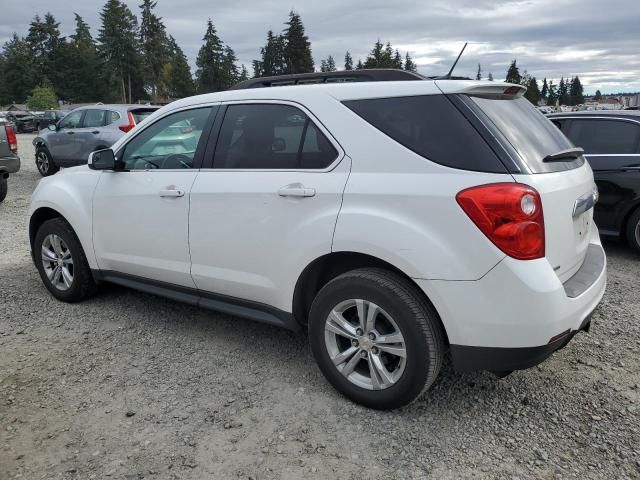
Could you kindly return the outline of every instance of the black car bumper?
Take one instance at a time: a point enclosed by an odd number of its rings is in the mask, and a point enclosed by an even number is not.
[[[4,174],[15,173],[20,170],[20,158],[16,155],[17,156],[4,157],[0,157],[0,174]]]
[[[557,339],[545,345],[531,347],[511,348],[466,346],[460,345],[451,345],[450,350],[454,367],[457,371],[464,372],[483,370],[498,372],[507,372],[530,368],[541,363],[557,351],[565,347],[579,331],[589,331],[591,320],[591,313],[585,319],[577,330],[569,330],[560,335]]]

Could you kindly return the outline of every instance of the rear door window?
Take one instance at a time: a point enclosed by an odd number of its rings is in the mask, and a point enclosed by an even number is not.
[[[90,109],[86,111],[86,113],[83,122],[83,127],[86,128],[100,127],[105,125],[106,110]]]
[[[471,96],[472,101],[495,126],[497,130],[517,153],[521,161],[531,173],[542,173],[575,168],[582,166],[585,160],[581,157],[573,161],[553,162],[546,163],[542,160],[547,156],[574,147],[561,131],[541,113],[525,98],[508,96],[501,97],[493,96],[489,97]]]
[[[119,120],[121,117],[119,113],[114,111],[107,111],[106,117],[106,121],[105,125],[110,125],[115,122]]]
[[[474,127],[445,95],[427,95],[421,96],[383,98],[343,101],[344,105],[382,132],[407,148],[427,159],[452,168],[484,172],[505,173],[506,169],[494,152]]]
[[[566,134],[575,145],[584,149],[586,154],[631,154],[638,153],[638,147],[640,140],[640,125],[622,120],[594,119],[573,119]]]

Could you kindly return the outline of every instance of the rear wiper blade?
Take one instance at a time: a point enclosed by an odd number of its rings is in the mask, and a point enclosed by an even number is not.
[[[585,151],[581,148],[577,147],[564,150],[548,155],[541,160],[545,163],[559,161],[564,161],[568,159],[576,159],[583,155]]]

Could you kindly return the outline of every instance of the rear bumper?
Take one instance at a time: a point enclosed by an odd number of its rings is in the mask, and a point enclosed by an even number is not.
[[[16,154],[15,156],[5,157],[0,157],[0,173],[17,173],[20,169],[20,159]]]
[[[588,251],[582,266],[574,276],[563,284],[559,279],[546,259],[519,261],[508,257],[504,259],[483,277],[476,281],[448,281],[416,280],[431,300],[441,316],[450,343],[454,366],[462,370],[510,370],[527,368],[539,363],[568,342],[574,334],[587,328],[591,314],[601,300],[606,287],[606,260],[597,231],[594,227]]]

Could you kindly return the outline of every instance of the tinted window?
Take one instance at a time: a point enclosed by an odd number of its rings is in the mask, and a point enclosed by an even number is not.
[[[214,168],[259,169],[322,169],[327,167],[338,157],[338,152],[304,112],[293,106],[269,104],[253,104],[249,105],[229,105],[220,132],[214,159]]]
[[[192,168],[193,160],[201,135],[211,111],[211,107],[183,111],[172,114],[159,120],[147,128],[127,144],[122,159],[125,169],[134,170],[173,169]]]
[[[640,126],[630,122],[609,120],[583,119],[573,119],[568,132],[565,132],[575,145],[581,147],[589,154],[630,154],[638,152],[638,143],[640,139]]]
[[[84,110],[75,111],[66,116],[61,122],[60,128],[72,129],[70,128],[78,128],[80,124]]]
[[[97,127],[104,126],[105,122],[106,111],[104,110],[90,109],[86,111],[85,117],[82,125],[86,128]]]
[[[526,166],[534,173],[550,171],[557,167],[567,169],[558,163],[543,163],[542,161],[546,156],[574,147],[556,126],[537,110],[529,101],[522,97],[471,97],[474,103],[478,105],[518,154]],[[572,168],[582,165],[585,160],[581,158],[573,162],[565,162],[565,164],[572,164]]]
[[[112,111],[108,111],[107,114],[106,125],[109,125],[117,121],[121,118],[120,114],[117,112]]]
[[[478,171],[504,173],[505,168],[485,141],[458,109],[443,95],[429,95],[427,96],[401,97],[344,101],[345,105],[369,123],[396,141],[418,154],[434,162],[454,168]]]

